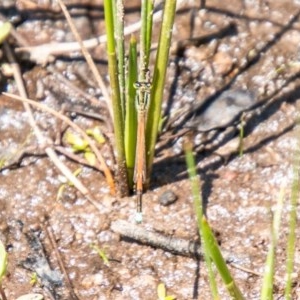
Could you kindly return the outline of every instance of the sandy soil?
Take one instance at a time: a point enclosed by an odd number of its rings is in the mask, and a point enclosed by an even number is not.
[[[244,115],[245,122],[244,155],[238,156],[238,130],[234,121],[222,128],[202,132],[194,131],[196,160],[208,219],[218,236],[222,249],[231,255],[234,263],[229,266],[246,299],[259,299],[264,263],[268,249],[272,216],[281,188],[285,188],[286,202],[277,254],[275,299],[283,298],[286,257],[286,239],[294,154],[298,141],[299,132],[295,126],[300,103],[299,85],[300,1],[207,1],[205,10],[193,7],[190,0],[180,4],[176,17],[172,50],[164,98],[165,123],[159,138],[150,189],[145,193],[143,207],[144,219],[139,228],[176,238],[197,241],[198,237],[190,185],[182,152],[182,134],[186,125],[197,127],[203,121],[206,108],[221,99],[224,91],[229,91],[235,100],[239,98],[237,92],[247,93],[253,102]],[[157,287],[160,282],[165,283],[169,295],[174,295],[178,299],[211,299],[205,267],[201,261],[122,237],[110,227],[112,222],[124,220],[134,224],[135,200],[133,196],[122,198],[111,196],[103,173],[75,162],[60,154],[60,159],[73,171],[83,168],[78,176],[101,206],[99,211],[72,186],[66,185],[58,201],[57,196],[64,182],[60,173],[45,154],[45,146],[39,145],[33,133],[22,105],[2,95],[0,99],[0,158],[4,164],[0,172],[0,237],[8,252],[8,275],[2,283],[9,300],[30,293],[40,293],[47,299],[157,299]],[[71,115],[73,121],[84,129],[99,125],[108,138],[112,139],[111,125],[101,92],[79,52],[60,54],[44,65],[30,59],[28,52],[17,52],[17,57],[30,98],[58,110],[66,105],[65,114],[70,116],[69,110],[75,109],[100,114],[102,121],[79,115]],[[17,37],[9,40],[12,50],[23,46],[21,37],[31,46],[54,42],[60,43],[74,41],[73,37],[56,3],[49,1],[19,1],[5,0],[0,5],[0,12],[15,24]],[[104,34],[103,7],[94,1],[66,1],[83,39]],[[36,121],[45,136],[54,142],[64,129],[60,121],[45,112],[33,111]],[[108,83],[105,46],[101,44],[90,50],[104,78]],[[299,299],[299,231],[295,259],[293,299]],[[1,72],[0,84],[3,91],[18,93],[15,81]],[[137,22],[139,14],[138,1],[134,1],[126,12],[126,25]],[[93,106],[62,79],[61,75],[82,91],[101,100]],[[110,167],[113,163],[110,147],[107,142],[100,150]],[[62,274],[55,249],[59,252],[73,289]],[[110,263],[105,263],[90,245],[95,244],[106,253]],[[216,113],[216,122],[223,119],[227,113],[224,107]],[[219,278],[221,299],[230,299]],[[32,285],[29,280],[35,271],[38,275],[37,283]],[[2,46],[1,64],[8,62]],[[155,25],[154,43],[157,39],[159,25]],[[165,197],[170,197],[172,203],[164,207]],[[44,52],[39,52],[39,58],[45,58]],[[252,273],[236,267],[248,268]]]

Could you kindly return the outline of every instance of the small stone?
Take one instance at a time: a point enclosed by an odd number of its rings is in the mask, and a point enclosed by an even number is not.
[[[228,74],[232,70],[234,65],[233,61],[231,57],[228,53],[224,52],[217,52],[214,57],[213,60],[213,68],[216,74],[219,75],[224,76]]]
[[[161,205],[166,206],[173,204],[178,198],[176,194],[172,191],[170,190],[168,190],[166,191],[160,195],[159,200],[159,201]]]

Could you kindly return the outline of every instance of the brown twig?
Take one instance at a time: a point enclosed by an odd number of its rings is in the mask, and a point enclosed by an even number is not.
[[[165,250],[179,255],[191,257],[196,258],[202,258],[203,254],[199,243],[185,239],[163,234],[158,232],[148,230],[136,224],[130,223],[126,221],[122,220],[118,220],[111,223],[111,230],[123,236],[128,237],[139,242],[153,247],[160,248]],[[233,253],[227,252],[222,250],[222,253],[228,263],[235,262],[238,260],[242,260],[242,258],[237,258]]]
[[[75,295],[74,289],[69,276],[64,265],[64,263],[60,254],[55,238],[52,228],[49,224],[44,225],[44,229],[51,243],[52,247],[54,250],[56,258],[58,262],[59,266],[61,270],[64,275],[65,281],[70,295],[72,300],[79,300],[79,299],[76,294]]]
[[[7,300],[7,298],[1,283],[0,284],[0,293],[2,300]]]
[[[161,248],[167,251],[181,255],[185,256],[194,257],[202,257],[202,252],[200,248],[200,244],[188,240],[166,235],[153,231],[147,230],[140,226],[123,220],[118,220],[111,223],[111,229],[117,233],[135,240],[143,244],[149,245],[153,247]]]

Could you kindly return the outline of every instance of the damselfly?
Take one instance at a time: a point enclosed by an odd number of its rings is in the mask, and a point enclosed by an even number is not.
[[[147,116],[147,112],[150,100],[151,85],[150,80],[135,82],[135,87],[137,91],[136,97],[137,121],[138,121],[137,128],[137,136],[136,153],[134,173],[134,179],[135,187],[137,198],[136,200],[137,218],[141,220],[142,207],[142,203],[143,187],[146,180],[146,142],[145,133]]]

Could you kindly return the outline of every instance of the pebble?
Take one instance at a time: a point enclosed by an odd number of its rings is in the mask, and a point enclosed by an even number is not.
[[[234,65],[232,57],[227,53],[223,52],[217,52],[214,57],[213,60],[213,67],[215,74],[223,76],[227,75],[232,70]]]
[[[176,194],[172,191],[170,190],[168,190],[164,192],[159,196],[159,201],[161,205],[166,206],[168,206],[174,203],[178,198]]]

